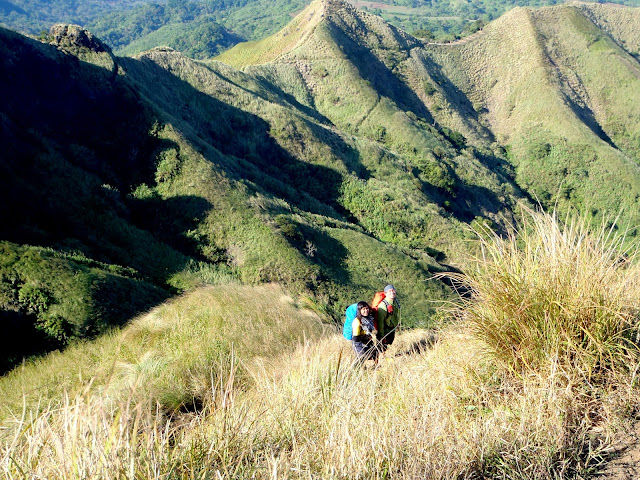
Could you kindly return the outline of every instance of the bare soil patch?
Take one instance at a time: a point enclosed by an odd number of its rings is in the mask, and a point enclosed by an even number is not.
[[[636,480],[640,478],[640,421],[628,433],[621,437],[614,446],[614,450],[618,457],[610,462],[604,470],[597,478],[601,480]]]

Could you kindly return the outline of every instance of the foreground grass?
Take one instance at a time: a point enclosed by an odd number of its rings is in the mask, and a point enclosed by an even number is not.
[[[638,319],[640,315],[640,289],[638,265],[636,259],[638,245],[606,221],[594,226],[588,219],[570,214],[562,222],[557,216],[525,209],[522,228],[503,239],[489,231],[480,233],[482,254],[475,262],[475,268],[464,274],[453,275],[453,279],[472,293],[459,312],[476,336],[484,342],[492,357],[514,372],[520,374],[543,371],[554,361],[586,382],[605,381],[609,373],[627,370],[627,364],[634,362],[638,352]]]
[[[315,315],[300,309],[277,286],[251,287],[232,285],[215,287],[206,287],[170,301],[136,319],[125,330],[112,332],[93,342],[78,343],[65,350],[27,363],[0,379],[0,419],[18,415],[25,401],[30,406],[41,404],[57,405],[64,390],[73,397],[82,393],[91,385],[90,392],[117,399],[130,397],[138,404],[144,399],[152,404],[158,403],[166,412],[190,408],[205,401],[219,372],[232,366],[236,370],[238,381],[250,382],[244,364],[237,364],[240,357],[245,363],[261,357],[271,357],[284,350],[295,348],[301,341],[319,337],[326,329]]]
[[[236,385],[233,368],[226,370],[227,378],[211,386],[211,398],[201,411],[168,416],[155,406],[88,394],[64,398],[64,402],[33,417],[28,412],[5,425],[0,461],[5,478],[109,478],[471,478],[480,475],[491,478],[573,478],[575,474],[586,474],[605,453],[615,410],[637,395],[629,388],[599,392],[604,401],[597,409],[591,405],[591,394],[575,395],[575,387],[561,370],[550,376],[532,376],[520,382],[497,372],[481,355],[477,342],[463,332],[446,333],[432,348],[417,352],[410,348],[425,339],[426,331],[403,334],[382,368],[376,371],[356,369],[346,361],[344,340],[336,336],[300,345],[296,350],[270,362],[257,362],[250,368],[255,384],[249,389]],[[586,414],[597,411],[597,421]]]
[[[611,455],[612,438],[631,421],[640,404],[637,376],[640,364],[633,337],[636,311],[632,299],[635,274],[633,255],[619,256],[624,239],[609,229],[593,235],[585,222],[559,222],[555,216],[528,212],[529,223],[511,238],[488,237],[476,271],[455,278],[472,292],[464,304],[460,322],[436,332],[417,330],[401,333],[378,370],[355,366],[348,343],[275,287],[252,288],[235,286],[200,290],[161,307],[135,321],[122,334],[106,339],[101,351],[109,353],[111,342],[119,347],[92,380],[70,382],[49,397],[25,395],[24,409],[9,409],[0,432],[0,467],[5,478],[115,479],[324,478],[447,479],[476,478],[541,479],[588,478],[597,472]],[[33,385],[39,373],[57,365],[44,363],[36,368],[26,366],[0,382],[8,399],[21,379]]]

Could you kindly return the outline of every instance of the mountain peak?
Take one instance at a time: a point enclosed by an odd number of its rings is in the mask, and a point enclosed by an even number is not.
[[[345,0],[316,0],[311,3],[301,12],[285,27],[275,34],[260,41],[240,43],[215,59],[238,68],[242,68],[251,65],[268,63],[294,50],[302,45],[311,37],[319,25],[331,25],[333,29],[341,31],[355,42],[359,43],[368,48],[372,48],[371,41],[382,44],[386,49],[390,46],[405,48],[416,46],[420,43],[405,33],[396,29],[380,17],[362,12]]]
[[[70,24],[56,24],[51,27],[49,34],[49,43],[57,47],[61,50],[78,58],[83,61],[99,66],[111,71],[114,76],[117,73],[118,65],[114,56],[110,48],[98,38],[89,31],[78,25]]]
[[[78,25],[70,24],[56,24],[51,27],[50,31],[51,41],[50,43],[64,49],[85,48],[97,53],[110,53],[111,51],[109,47],[87,30]]]
[[[215,59],[239,68],[249,65],[267,63],[273,60],[279,56],[292,50],[301,44],[311,35],[315,28],[326,16],[329,11],[337,11],[346,4],[339,0],[315,0],[301,12],[285,27],[277,33],[259,41],[241,43],[220,55]]]
[[[346,8],[355,10],[355,7],[346,1],[344,0],[317,0],[312,3],[316,3],[324,8],[326,13],[333,13],[336,11],[341,10]]]

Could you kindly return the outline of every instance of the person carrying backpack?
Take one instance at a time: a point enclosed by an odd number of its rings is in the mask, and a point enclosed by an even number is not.
[[[363,363],[368,360],[373,360],[376,364],[379,351],[377,347],[377,332],[374,326],[374,321],[373,317],[370,313],[370,307],[366,302],[362,301],[357,303],[357,313],[355,318],[352,323],[352,342],[353,348],[359,361]]]
[[[376,315],[379,338],[381,342],[381,351],[384,353],[389,346],[394,342],[396,330],[399,323],[399,305],[396,296],[396,291],[393,285],[387,285],[384,289],[385,298],[377,305],[377,310]]]

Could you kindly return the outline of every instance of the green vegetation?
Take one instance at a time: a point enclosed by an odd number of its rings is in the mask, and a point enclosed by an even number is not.
[[[175,52],[156,50],[135,59],[113,59],[110,69],[86,47],[60,41],[64,48],[85,59],[81,64],[54,48],[5,32],[2,46],[4,66],[19,73],[4,79],[6,130],[4,140],[13,157],[1,166],[7,184],[2,192],[8,204],[16,205],[13,216],[2,224],[2,235],[17,248],[51,247],[68,271],[76,271],[75,256],[109,267],[122,264],[129,276],[163,292],[176,293],[204,283],[239,281],[246,283],[280,282],[293,291],[309,294],[337,321],[356,295],[366,299],[391,280],[397,284],[407,308],[402,320],[406,326],[430,324],[435,303],[450,296],[443,285],[429,279],[443,268],[420,248],[444,260],[443,244],[432,245],[423,235],[429,225],[419,218],[423,194],[393,156],[365,139],[360,143],[328,128],[325,121],[278,88],[292,70],[279,69],[271,74],[272,84],[262,75],[253,77],[216,62],[210,65],[194,62]],[[57,287],[31,291],[17,286],[11,302],[21,324],[42,327],[33,334],[48,334],[41,343],[53,348],[85,334],[91,336],[123,321],[119,313],[98,327],[73,330],[73,325],[94,325],[95,313],[88,307],[73,316],[52,316],[51,298],[60,303]],[[351,170],[364,172],[369,164],[412,188],[405,194],[400,186],[390,199],[386,216],[397,228],[367,231],[369,213],[341,200],[341,185],[350,183]],[[83,291],[70,289],[70,302],[97,304],[100,289]],[[23,348],[11,353],[6,369],[37,349]],[[17,106],[35,91],[44,99],[24,109]],[[147,308],[147,302],[130,301],[127,316]],[[53,274],[53,264],[44,262],[42,278]],[[17,124],[32,127],[18,135]],[[389,191],[386,180],[375,188]],[[440,231],[450,231],[446,223],[440,221]],[[364,229],[352,214],[362,217]],[[122,280],[122,291],[131,291]],[[80,85],[93,85],[90,92]],[[64,71],[75,71],[70,79]]]
[[[91,342],[76,342],[63,353],[56,352],[33,362],[26,363],[3,378],[1,387],[3,402],[0,417],[5,419],[18,411],[25,395],[29,402],[46,399],[56,405],[63,390],[79,393],[90,383],[93,393],[100,391],[116,399],[123,399],[135,391],[135,397],[131,398],[136,404],[161,407],[164,412],[171,413],[193,409],[210,400],[222,378],[212,376],[232,367],[235,372],[236,387],[253,384],[249,368],[258,357],[271,358],[284,349],[294,348],[305,338],[316,338],[327,329],[316,316],[296,305],[277,287],[244,287],[230,283],[212,287],[206,287],[169,301],[136,319],[122,331],[113,331]],[[81,380],[78,371],[84,372]],[[248,363],[241,365],[239,359]]]
[[[567,6],[534,10],[515,9],[486,28],[484,34],[473,41],[449,47],[434,46],[429,49],[430,57],[441,66],[438,74],[448,79],[469,98],[482,105],[492,105],[491,112],[480,113],[478,124],[447,114],[439,117],[450,125],[460,125],[459,130],[468,140],[489,125],[498,142],[508,147],[508,160],[515,168],[516,183],[547,208],[558,208],[564,213],[572,206],[582,212],[625,211],[621,218],[621,228],[637,224],[637,198],[635,192],[639,184],[635,173],[638,156],[633,138],[638,116],[627,100],[637,101],[638,74],[633,60],[619,45],[624,41],[600,41],[599,48],[588,50],[601,36],[601,30],[588,18],[597,15],[601,23],[611,17],[611,33],[617,36],[623,20],[633,26],[638,18],[637,10],[612,7],[604,10],[598,5],[582,5],[578,8]],[[532,62],[513,68],[510,58],[526,50]],[[616,112],[631,112],[623,115],[610,115],[608,103],[616,105]],[[571,93],[558,92],[555,86],[559,80]],[[606,78],[596,82],[602,71],[608,71]],[[450,103],[460,102],[457,98],[449,98]],[[515,30],[523,34],[513,37]],[[630,235],[636,235],[632,227]]]
[[[317,478],[586,478],[597,470],[611,450],[611,441],[639,409],[637,328],[638,308],[636,243],[640,192],[638,125],[640,68],[631,50],[640,47],[638,10],[595,5],[512,10],[463,43],[431,46],[341,2],[314,2],[280,34],[229,49],[215,61],[197,62],[170,48],[156,48],[135,57],[117,58],[77,30],[34,40],[0,29],[0,135],[0,204],[12,206],[0,218],[0,318],[9,334],[2,345],[0,467],[9,479],[28,473],[43,478],[127,477],[242,478],[293,475]],[[402,306],[399,336],[379,370],[353,369],[348,345],[335,331],[348,304],[367,299],[388,282],[396,286]],[[439,306],[452,306],[451,278],[463,297],[450,325]],[[531,213],[525,206],[537,202],[558,214]],[[165,30],[181,29],[170,14]],[[44,357],[22,358],[64,346]],[[166,9],[186,7],[170,1]]]
[[[161,45],[169,46],[193,58],[209,58],[244,39],[231,32],[219,23],[220,19],[216,14],[218,6],[212,2],[188,2],[172,1],[165,5],[149,3],[132,10],[118,11],[89,23],[89,28],[97,34],[115,50],[120,54],[134,54]],[[237,2],[239,7],[243,2]]]
[[[213,61],[197,62],[171,49],[157,48],[135,57],[119,57],[71,38],[48,37],[51,46],[2,30],[0,49],[3,68],[15,74],[2,77],[2,140],[9,155],[2,165],[2,200],[16,208],[0,225],[1,238],[17,252],[51,252],[57,260],[39,262],[42,273],[33,281],[22,280],[8,295],[12,320],[27,327],[46,349],[85,335],[94,335],[155,303],[156,294],[176,294],[204,284],[276,282],[295,294],[305,296],[333,322],[338,324],[346,306],[392,282],[399,288],[404,327],[429,327],[436,317],[435,305],[451,299],[451,291],[433,275],[449,269],[444,263],[465,268],[471,226],[488,225],[503,233],[520,219],[515,204],[536,201],[565,213],[573,208],[601,217],[603,212],[621,209],[620,226],[636,225],[640,189],[635,142],[638,81],[630,55],[585,16],[591,7],[560,7],[536,10],[516,9],[467,42],[454,45],[428,45],[347,4],[320,2],[310,5],[282,32],[257,42],[237,45]],[[109,278],[113,288],[138,292],[129,306],[110,319],[99,317],[90,306],[100,304],[100,290],[85,287],[113,269],[125,272]],[[72,291],[70,300],[89,307],[58,316],[61,287],[41,282],[59,265],[66,272],[79,271],[78,257],[96,265]],[[6,359],[7,369],[37,349],[23,348]],[[524,50],[532,61],[513,66]],[[609,71],[609,78],[598,83],[600,71]],[[612,21],[611,32],[627,32]],[[628,18],[634,19],[638,11],[626,8]],[[616,118],[612,106],[628,115]],[[592,9],[601,18],[610,10]]]
[[[243,39],[225,30],[222,26],[210,21],[204,20],[198,22],[174,23],[164,26],[138,39],[128,42],[119,48],[118,54],[125,55],[133,55],[160,45],[166,45],[182,52],[189,57],[199,59],[210,58],[238,43]]]
[[[168,292],[135,277],[135,272],[129,268],[99,263],[80,255],[64,254],[51,249],[19,246],[3,241],[0,245],[0,307],[3,312],[5,334],[2,341],[3,354],[0,365],[2,372],[21,361],[23,356],[66,346],[70,341],[95,336],[116,325],[122,325],[138,312],[146,310],[165,299]]]
[[[637,302],[637,242],[629,243],[625,235],[617,232],[615,225],[604,223],[597,229],[587,218],[570,215],[562,223],[555,214],[526,211],[521,228],[504,239],[489,230],[479,232],[482,242],[482,256],[475,260],[477,267],[453,278],[460,288],[471,292],[471,296],[465,300],[460,312],[476,337],[486,344],[493,357],[515,373],[522,374],[555,368],[582,377],[589,382],[602,382],[609,379],[612,372],[625,371],[638,353],[637,341],[639,306]]]
[[[640,367],[637,348],[617,334],[601,336],[601,322],[589,323],[587,318],[626,318],[638,304],[627,304],[631,290],[602,299],[586,295],[605,309],[574,303],[576,291],[561,298],[540,275],[551,273],[563,290],[567,283],[592,291],[588,274],[600,271],[599,281],[631,279],[638,265],[609,263],[608,271],[592,261],[599,256],[614,260],[622,251],[616,238],[589,234],[583,219],[562,227],[554,217],[531,213],[534,231],[505,241],[496,236],[488,241],[480,272],[458,278],[474,291],[457,323],[436,333],[422,330],[400,333],[379,369],[369,370],[355,366],[346,340],[322,325],[319,318],[277,287],[216,286],[200,289],[161,305],[118,332],[23,366],[0,379],[0,393],[3,397],[0,464],[8,478],[26,471],[42,477],[61,475],[70,479],[128,475],[208,478],[300,474],[324,478],[365,476],[375,478],[382,472],[394,472],[395,478],[455,479],[465,477],[504,478],[586,478],[600,471],[617,434],[633,420],[640,398],[632,373]],[[552,340],[547,356],[530,343],[488,350],[486,342],[514,331],[514,324],[478,322],[478,313],[493,311],[507,321],[515,308],[530,330],[536,326]],[[569,333],[561,319],[571,311],[587,313],[581,334],[584,342],[562,342],[562,349],[554,348],[552,330]],[[526,305],[501,302],[529,272],[532,287]],[[594,350],[584,349],[593,339],[607,340]],[[595,359],[589,352],[601,359],[590,369],[580,360]],[[514,262],[505,261],[502,253],[506,248]],[[549,241],[558,248],[537,248]]]
[[[166,2],[122,0],[111,2],[64,0],[51,4],[43,0],[15,0],[0,5],[0,24],[18,31],[36,35],[48,30],[54,23],[75,23],[85,26],[100,37],[119,54],[130,55],[159,46],[169,46],[193,58],[209,58],[244,40],[257,41],[276,32],[289,23],[291,17],[309,4],[309,0],[174,0]],[[559,0],[535,0],[498,2],[494,0],[485,0],[473,2],[461,2],[414,0],[381,0],[374,9],[354,2],[363,11],[379,16],[391,24],[427,41],[444,42],[454,41],[479,31],[488,23],[515,7],[527,6],[538,7],[559,4]],[[620,0],[614,3],[631,6],[639,6],[638,0]]]

